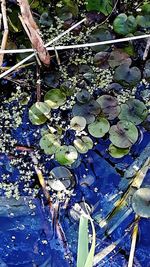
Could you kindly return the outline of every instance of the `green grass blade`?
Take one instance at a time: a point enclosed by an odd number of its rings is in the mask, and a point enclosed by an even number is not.
[[[77,263],[77,267],[84,267],[88,256],[88,245],[89,241],[88,234],[88,218],[84,217],[84,215],[81,215],[80,219],[79,228],[78,245]]]
[[[94,256],[95,250],[96,238],[96,234],[94,224],[92,219],[90,217],[90,221],[92,228],[92,243],[87,259],[85,264],[84,267],[92,267],[93,265]]]

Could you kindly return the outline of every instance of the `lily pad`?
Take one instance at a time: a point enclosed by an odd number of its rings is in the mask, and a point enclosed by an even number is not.
[[[100,118],[99,120],[92,123],[88,125],[88,130],[90,134],[94,137],[98,138],[102,137],[109,131],[110,125],[107,119],[103,118]]]
[[[76,95],[77,101],[81,103],[85,103],[89,101],[91,97],[90,93],[86,90],[85,89],[83,90]]]
[[[93,146],[93,142],[91,138],[86,136],[83,136],[83,137],[75,139],[74,141],[74,145],[78,152],[82,154],[87,153],[90,148],[91,150]]]
[[[71,165],[77,160],[78,156],[77,150],[72,146],[70,145],[68,146],[64,145],[62,146],[57,150],[55,154],[55,158],[60,164],[69,166]]]
[[[141,78],[141,73],[140,69],[136,67],[131,67],[130,69],[130,64],[126,64],[128,63],[124,64],[123,64],[116,68],[114,75],[114,79],[117,83],[118,82],[124,86],[134,86],[138,84],[140,82]]]
[[[60,89],[52,89],[48,91],[45,95],[44,99],[45,103],[47,103],[52,109],[56,109],[60,106],[61,106],[65,103],[66,99],[66,95],[62,92],[61,91]]]
[[[132,198],[132,205],[133,209],[137,215],[141,216],[139,217],[150,218],[150,188],[141,188],[137,190],[134,194]]]
[[[143,73],[144,78],[148,81],[150,81],[150,59],[146,61]]]
[[[116,67],[121,65],[122,64],[127,63],[131,64],[132,60],[131,62],[131,59],[128,54],[123,51],[120,49],[114,49],[116,50],[112,51],[109,57],[108,62],[111,68],[116,68]]]
[[[57,70],[57,72],[55,71],[52,71],[44,73],[44,84],[49,87],[53,88],[57,88],[59,86],[59,82],[60,74]]]
[[[82,131],[86,126],[86,119],[84,117],[80,116],[76,116],[72,118],[70,122],[70,125],[71,129],[78,131]]]
[[[108,63],[108,59],[110,54],[109,52],[98,52],[100,53],[96,53],[93,59],[94,65],[97,67],[99,67],[103,69],[103,68],[107,68],[109,67]]]
[[[89,42],[92,42],[90,43],[105,41],[114,39],[113,38],[113,37],[107,26],[107,25],[102,27],[102,26],[98,28],[92,32],[89,38]],[[92,49],[93,51],[98,52],[102,51],[106,51],[108,50],[110,46],[108,45],[102,45],[98,46],[93,46]]]
[[[112,11],[113,5],[113,1],[111,0],[88,0],[87,3],[87,11],[97,11],[102,13],[106,16],[110,14]]]
[[[136,18],[137,24],[142,27],[145,28],[149,28],[150,26],[150,4],[148,3],[146,4],[144,4],[141,9],[141,15],[138,15]]]
[[[123,14],[119,14],[115,19],[113,23],[113,27],[115,32],[121,35],[126,35],[130,33],[134,33],[135,32],[137,27],[137,23],[135,17],[133,15],[127,16],[126,14],[122,13]]]
[[[119,116],[120,110],[120,106],[119,108],[117,98],[114,97],[109,95],[104,95],[100,96],[97,100],[98,104],[99,103],[102,110],[105,116],[110,120],[112,120]]]
[[[127,148],[131,146],[137,141],[138,137],[138,130],[135,125],[132,122],[123,120],[121,121],[120,121],[115,125],[111,126],[110,130],[109,131],[110,136],[110,140],[116,147],[123,148]]]
[[[61,166],[60,167],[56,167],[51,170],[50,175],[50,180],[49,178],[48,183],[53,190],[58,191],[65,191],[67,189],[71,189],[75,184],[75,179],[71,172],[65,167]]]
[[[47,26],[51,26],[53,23],[53,21],[49,14],[46,12],[44,12],[40,17],[40,21],[39,21],[41,25]]]
[[[73,116],[81,116],[85,118],[87,123],[88,124],[94,122],[95,118],[95,115],[98,115],[100,112],[101,111],[100,106],[97,101],[93,100],[91,100],[91,101],[87,103],[82,105],[80,104],[76,104],[74,105],[72,110]]]
[[[126,103],[121,105],[121,111],[119,117],[120,120],[125,120],[130,121],[137,125],[138,125],[145,120],[148,114],[148,111],[144,103],[140,101],[137,99],[131,99],[126,102]]]
[[[115,146],[112,144],[110,144],[109,149],[109,153],[112,157],[117,158],[121,158],[129,153],[130,149],[128,148],[119,148]]]
[[[37,103],[33,104],[29,110],[29,118],[32,123],[32,124],[36,125],[40,125],[46,122],[49,117],[50,119],[50,110],[51,110],[49,106],[45,103],[41,102],[35,102]]]
[[[45,134],[45,136],[44,134],[40,140],[40,144],[39,142],[41,148],[43,149],[46,154],[51,155],[55,153],[56,151],[60,146],[61,145],[59,140],[57,136],[56,134],[56,136],[52,134]]]

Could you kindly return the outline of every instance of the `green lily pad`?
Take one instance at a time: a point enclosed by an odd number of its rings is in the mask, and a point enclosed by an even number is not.
[[[52,88],[57,88],[59,85],[60,74],[57,70],[57,72],[55,71],[52,71],[44,73],[44,79],[43,77],[44,83],[45,85]]]
[[[138,15],[136,18],[137,24],[141,27],[145,28],[149,28],[150,26],[150,4],[148,3],[146,4],[144,4],[141,8],[141,15]]]
[[[100,96],[97,100],[98,104],[99,103],[102,110],[105,116],[110,120],[112,120],[119,116],[120,110],[120,106],[119,108],[117,98],[113,97],[109,95],[104,95]]]
[[[112,157],[117,158],[121,158],[129,153],[130,149],[128,148],[119,148],[115,146],[112,144],[110,144],[109,149],[109,153]]]
[[[112,11],[113,5],[113,1],[111,0],[88,0],[87,3],[87,11],[97,11],[102,13],[106,16],[110,14]]]
[[[124,86],[134,86],[138,84],[140,82],[141,78],[141,70],[140,72],[139,68],[135,67],[131,67],[130,69],[129,64],[125,63],[127,64],[123,64],[116,68],[114,75],[114,80],[118,82]]]
[[[85,103],[89,101],[91,97],[90,93],[86,90],[85,89],[81,91],[82,92],[77,93],[76,97],[78,102],[83,103]]]
[[[100,112],[101,111],[100,106],[97,101],[93,100],[91,100],[91,101],[87,103],[82,105],[80,104],[76,104],[74,105],[72,110],[73,116],[81,116],[85,118],[87,123],[88,124],[94,122],[95,118],[95,115],[98,115]]]
[[[107,68],[109,67],[108,63],[108,59],[110,54],[109,52],[100,52],[96,53],[93,59],[94,65],[97,67],[99,67],[103,69],[103,68]]]
[[[84,130],[84,129],[86,126],[86,119],[84,117],[80,116],[76,116],[72,118],[70,122],[70,125],[71,129],[78,131],[80,131]]]
[[[115,19],[113,23],[113,27],[115,32],[121,35],[127,35],[131,33],[134,33],[135,32],[137,27],[137,23],[135,17],[133,15],[127,16],[126,14],[122,13],[123,14],[119,14]]]
[[[82,154],[87,153],[90,148],[91,150],[93,146],[93,142],[91,138],[86,136],[83,136],[83,137],[75,139],[74,141],[74,145],[78,152]]]
[[[33,104],[29,110],[29,118],[32,123],[32,124],[36,125],[40,125],[46,122],[49,117],[50,119],[50,110],[51,110],[49,106],[45,103],[41,102],[35,102],[37,103]]]
[[[122,148],[126,148],[130,147],[137,141],[138,137],[138,130],[134,124],[132,122],[123,120],[121,121],[120,121],[115,125],[111,126],[110,130],[109,131],[110,137],[109,137],[111,142],[117,147]]]
[[[90,43],[105,41],[114,39],[113,38],[113,37],[107,26],[106,24],[106,26],[102,26],[98,28],[92,32],[89,38],[89,42],[92,42]],[[106,51],[108,50],[110,46],[108,45],[102,45],[98,46],[93,46],[92,49],[93,51],[98,52],[102,51]]]
[[[49,186],[54,190],[57,191],[65,191],[67,189],[72,189],[75,184],[75,179],[71,172],[65,167],[61,166],[60,167],[56,167],[51,170],[50,175],[50,179],[48,181]]]
[[[123,51],[120,49],[114,49],[116,50],[112,51],[109,57],[108,62],[111,68],[116,68],[116,67],[121,65],[122,64],[127,63],[131,64],[132,60],[131,62],[131,59],[128,54]]]
[[[42,13],[41,17],[40,15],[40,20],[39,21],[41,25],[47,26],[51,26],[53,23],[53,21],[49,14],[47,12],[43,12],[45,13]]]
[[[60,164],[69,166],[71,165],[77,160],[78,156],[77,150],[72,146],[70,145],[68,146],[64,145],[62,146],[57,150],[55,154],[55,158]]]
[[[150,218],[150,188],[141,188],[137,190],[134,194],[132,198],[132,206],[135,213],[141,217],[148,218]]]
[[[45,103],[47,103],[52,109],[56,109],[60,106],[61,106],[65,103],[66,99],[66,97],[64,93],[60,91],[62,90],[59,89],[52,89],[48,91],[45,95],[44,99]]]
[[[121,111],[119,117],[120,120],[125,120],[130,121],[137,125],[138,125],[145,120],[148,114],[148,111],[144,103],[140,101],[137,99],[131,99],[126,102],[126,103],[121,105]]]
[[[88,130],[90,134],[94,137],[98,138],[102,137],[109,131],[110,125],[107,119],[103,118],[100,118],[99,120],[92,123],[88,125]]]
[[[56,151],[61,145],[57,135],[52,134],[48,133],[50,134],[44,134],[40,140],[40,144],[39,142],[41,149],[43,149],[46,154],[51,155],[55,153]]]

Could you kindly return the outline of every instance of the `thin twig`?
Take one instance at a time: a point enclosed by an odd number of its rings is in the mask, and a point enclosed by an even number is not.
[[[37,63],[36,66],[36,90],[37,102],[40,102],[41,98],[41,87],[40,72],[40,67]]]
[[[149,52],[150,46],[150,38],[148,38],[145,50],[143,56],[143,57],[144,62],[147,58]]]
[[[79,22],[75,24],[65,31],[63,32],[53,39],[46,44],[45,47],[47,47],[58,40],[65,35],[75,28],[77,27],[82,23],[86,21],[86,18],[83,19]],[[27,61],[31,59],[31,58],[35,56],[35,54],[33,53],[27,57],[12,67],[8,70],[4,72],[0,75],[0,78],[2,78],[9,74],[10,73],[23,64]]]
[[[138,36],[128,37],[117,39],[104,41],[91,43],[82,44],[72,45],[65,46],[65,45],[52,47],[47,47],[47,50],[50,51],[55,51],[55,49],[59,50],[63,50],[76,49],[81,48],[92,47],[102,45],[113,44],[123,42],[127,42],[141,39],[150,38],[150,34],[148,35],[142,35]],[[7,50],[0,50],[0,53],[9,54],[9,53],[12,54],[25,53],[29,53],[35,51],[31,48],[27,49],[23,49]],[[1,75],[0,77],[1,79]]]
[[[6,49],[7,42],[8,36],[8,26],[7,19],[6,8],[6,4],[5,0],[1,0],[1,4],[2,16],[3,20],[4,32],[2,40],[1,47],[2,51],[4,49]],[[4,54],[0,54],[0,66],[3,64],[3,60]]]
[[[137,221],[133,229],[132,238],[132,240],[130,252],[128,264],[128,267],[133,267],[134,256],[135,252],[136,243],[138,232],[138,221]],[[138,217],[137,215],[135,219],[139,218]]]

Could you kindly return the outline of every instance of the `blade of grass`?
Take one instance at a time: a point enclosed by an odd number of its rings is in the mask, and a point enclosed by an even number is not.
[[[84,267],[92,267],[93,265],[94,256],[95,252],[96,237],[96,234],[94,224],[92,218],[91,220],[91,216],[89,219],[91,224],[92,230],[92,243],[87,259]]]
[[[88,256],[88,245],[89,241],[88,234],[88,218],[83,215],[81,215],[80,219],[79,228],[78,245],[77,267],[84,267],[85,265],[86,260]]]
[[[137,222],[134,227],[132,235],[132,239],[130,252],[128,264],[128,267],[133,267],[134,256],[135,252],[136,243],[138,232],[138,222]],[[137,219],[137,216],[136,217]]]

